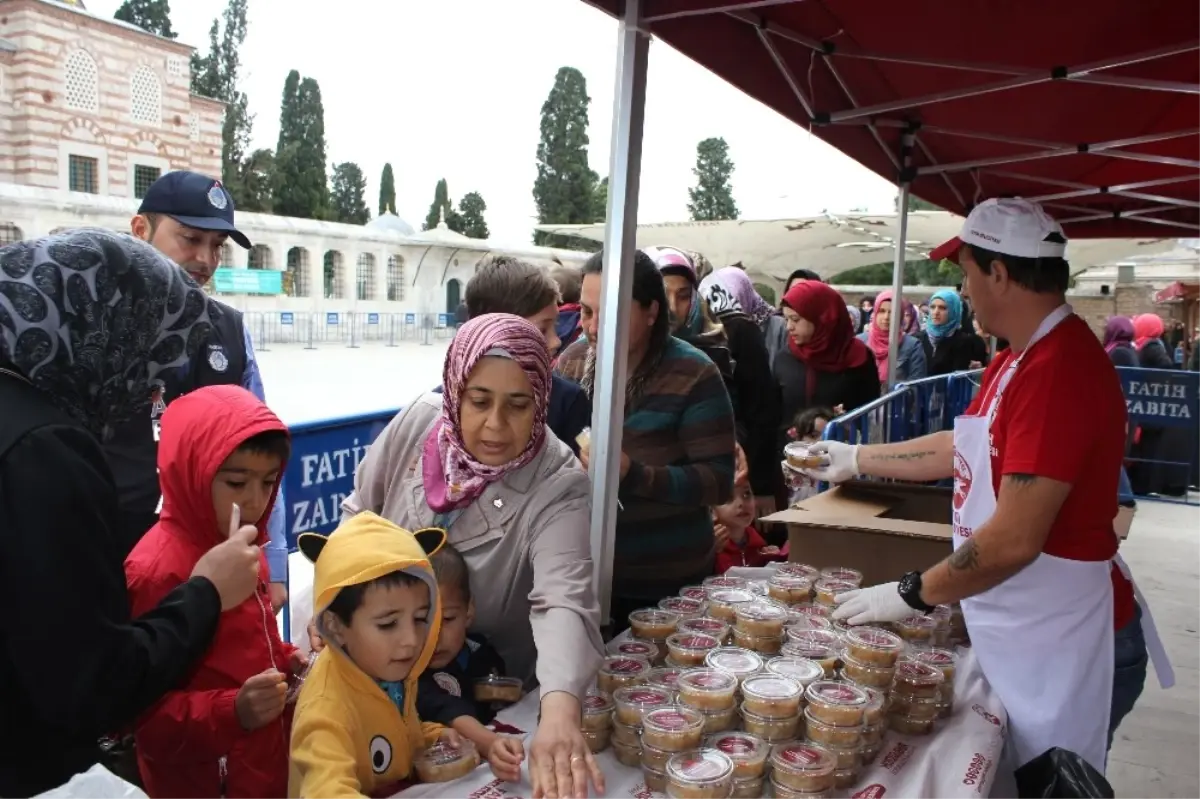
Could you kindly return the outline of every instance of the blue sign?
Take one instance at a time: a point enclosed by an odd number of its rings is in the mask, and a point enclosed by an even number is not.
[[[290,326],[294,324],[294,312],[281,312],[280,317],[281,326],[282,325]]]
[[[282,293],[282,272],[268,269],[242,269],[222,267],[215,270],[212,281],[214,290],[219,293],[254,294],[264,294],[277,295]]]
[[[415,325],[416,321],[416,313],[405,313],[404,318],[404,325]]]
[[[1196,372],[1164,369],[1118,368],[1123,390],[1125,395],[1129,420],[1149,426],[1196,428],[1200,417],[1198,402],[1200,395],[1200,373]]]
[[[341,517],[341,501],[353,491],[355,470],[365,457],[369,446],[398,411],[388,410],[357,416],[292,426],[292,454],[285,472],[284,485],[287,541],[290,551],[295,549],[298,535],[305,532],[330,533],[337,527]]]
[[[337,312],[328,312],[326,316],[326,321],[327,325],[331,325],[335,326],[339,324],[339,316]]]
[[[367,325],[378,325],[380,321],[380,315],[377,313],[367,313]]]
[[[445,313],[440,313],[437,317],[437,328],[444,328],[449,325],[450,315]]]

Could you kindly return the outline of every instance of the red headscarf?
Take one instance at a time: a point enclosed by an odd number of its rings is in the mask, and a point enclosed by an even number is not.
[[[812,337],[806,344],[798,345],[789,335],[788,342],[789,350],[798,360],[817,370],[827,372],[839,372],[859,366],[867,360],[869,353],[866,345],[857,339],[843,298],[833,288],[821,282],[808,280],[795,283],[783,297],[783,304],[813,325],[815,329]]]
[[[1134,339],[1134,347],[1140,351],[1146,343],[1163,335],[1164,331],[1164,324],[1161,318],[1155,314],[1144,314],[1133,317]]]

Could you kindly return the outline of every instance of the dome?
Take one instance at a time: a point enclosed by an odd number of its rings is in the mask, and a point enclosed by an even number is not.
[[[366,227],[377,230],[397,233],[406,236],[412,236],[416,230],[408,223],[393,213],[387,212],[378,216],[367,223]]]

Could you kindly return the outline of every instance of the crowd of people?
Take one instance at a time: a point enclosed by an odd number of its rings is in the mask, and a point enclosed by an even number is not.
[[[247,247],[219,181],[173,172],[153,186],[128,235],[83,228],[0,249],[0,526],[7,544],[1,581],[9,607],[0,654],[0,795],[25,796],[62,784],[109,752],[137,758],[125,775],[154,796],[378,795],[412,780],[415,754],[441,740],[470,740],[500,779],[516,780],[525,765],[536,797],[603,795],[605,779],[579,728],[582,704],[604,648],[590,537],[589,423],[595,388],[603,255],[551,272],[513,258],[490,257],[467,286],[464,317],[446,353],[442,383],[410,401],[384,429],[357,470],[337,532],[301,535],[299,548],[314,565],[314,611],[307,649],[281,640],[274,616],[287,591],[273,552],[282,474],[291,453],[288,430],[266,405],[241,317],[203,292],[227,236]],[[958,291],[938,291],[921,310],[884,292],[856,309],[811,271],[793,274],[777,309],[764,302],[739,266],[715,269],[697,254],[669,247],[640,249],[634,259],[609,633],[620,632],[629,613],[733,565],[759,565],[789,554],[753,521],[828,482],[862,474],[925,481],[955,476],[956,451],[971,464],[963,514],[955,516],[955,554],[929,571],[841,597],[838,615],[855,623],[892,620],[961,599],[982,665],[1007,707],[1024,756],[1046,742],[1074,749],[1103,768],[1104,739],[1140,693],[1146,662],[1096,667],[1095,656],[1142,628],[1128,579],[1114,566],[1116,481],[1124,451],[1124,403],[1111,366],[1126,348],[1146,364],[1162,331],[1144,318],[1112,322],[1103,347],[1065,303],[1065,241],[1045,257],[1027,242],[951,246],[979,322],[1013,344],[992,362],[964,430],[910,442],[864,447],[820,441],[831,420],[878,398],[888,385],[890,314],[902,313],[895,377],[906,380],[988,365],[990,357]],[[528,747],[488,726],[495,707],[471,693],[475,680],[498,674],[539,695],[539,720]],[[779,465],[784,445],[808,441],[825,465],[788,481]],[[1044,397],[1088,385],[1091,401],[1078,413],[1046,425]],[[1046,681],[1058,673],[1035,716],[1021,680]],[[1005,633],[1013,617],[1041,630],[1018,643]],[[1050,228],[1039,209],[1003,205]]]

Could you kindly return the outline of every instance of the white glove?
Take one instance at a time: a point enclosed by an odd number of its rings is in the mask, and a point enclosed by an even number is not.
[[[835,600],[837,606],[832,615],[835,620],[844,620],[851,625],[859,625],[876,622],[896,622],[918,613],[900,595],[898,590],[899,582],[891,582],[866,588],[844,592],[836,595]]]
[[[824,465],[814,468],[806,468],[799,471],[817,480],[834,483],[842,483],[859,476],[858,459],[858,446],[836,441],[820,441],[811,445],[808,450],[809,456],[821,456]]]

